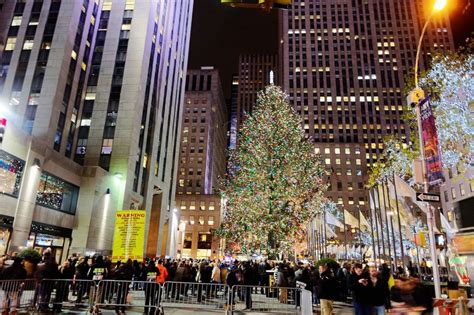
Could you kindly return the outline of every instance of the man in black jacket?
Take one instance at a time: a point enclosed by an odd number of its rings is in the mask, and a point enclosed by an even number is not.
[[[377,267],[373,266],[369,268],[369,272],[370,278],[368,283],[369,299],[369,303],[375,311],[375,315],[385,315],[385,307],[388,303],[390,294],[388,283],[378,272]]]
[[[319,289],[318,289],[321,308],[321,315],[333,315],[333,302],[337,295],[337,281],[333,275],[331,271],[326,264],[319,266],[320,278],[319,285]]]
[[[362,264],[356,263],[349,277],[348,282],[348,288],[351,290],[353,298],[353,304],[355,312],[355,315],[371,315],[371,307],[369,303],[369,292],[368,285],[369,283],[368,276],[363,269]]]

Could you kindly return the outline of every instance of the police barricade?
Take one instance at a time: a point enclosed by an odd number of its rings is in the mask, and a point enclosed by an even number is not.
[[[127,311],[144,313],[149,314],[154,314],[158,312],[159,308],[159,298],[161,295],[161,288],[159,284],[153,281],[141,281],[119,280],[100,280],[97,285],[93,312],[97,312],[101,309],[115,309],[116,312],[123,312]]]
[[[244,310],[249,311],[284,314],[301,314],[302,290],[304,289],[292,287],[278,287],[262,286],[240,285],[235,285],[232,288],[229,298],[230,310],[239,312]]]
[[[35,300],[36,284],[36,280],[30,279],[24,280],[4,280],[0,281],[0,290],[1,312],[2,312],[31,311],[34,309]]]
[[[36,302],[36,306],[39,311],[47,311],[60,312],[63,310],[86,311],[92,309],[95,298],[95,283],[91,280],[59,279],[44,279],[37,283]]]
[[[212,283],[180,282],[170,281],[164,283],[160,304],[166,313],[166,309],[185,308],[187,307],[195,309],[197,308],[209,311],[224,311],[228,302],[228,294],[230,293],[230,289],[226,284]]]

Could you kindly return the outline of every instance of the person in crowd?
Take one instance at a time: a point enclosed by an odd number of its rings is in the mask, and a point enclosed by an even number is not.
[[[388,283],[379,273],[375,266],[371,266],[369,269],[368,294],[369,298],[369,303],[372,307],[376,315],[384,315],[386,307],[389,303],[390,292],[389,290]]]
[[[92,260],[88,257],[80,257],[75,268],[75,273],[74,277],[76,285],[77,292],[76,305],[78,306],[82,304],[82,300],[87,293],[87,298],[90,288],[90,283],[88,280],[88,272],[92,264]]]
[[[72,283],[72,281],[75,272],[75,268],[71,264],[70,260],[65,260],[59,269],[58,278],[59,279],[56,283],[56,291],[55,300],[53,306],[53,312],[61,312],[63,302],[68,301],[69,293],[69,288]]]
[[[19,281],[12,281],[15,280],[25,280],[27,276],[27,272],[22,263],[22,259],[18,257],[14,257],[11,265],[2,269],[0,275],[0,280],[2,280],[3,299],[2,308],[4,313],[16,314],[19,303],[19,296],[21,288],[23,283]]]
[[[319,266],[319,273],[320,277],[318,291],[321,308],[321,315],[330,315],[334,314],[333,307],[333,302],[337,296],[337,281],[334,276],[332,272],[327,264],[323,264]]]
[[[253,286],[257,286],[259,281],[258,276],[258,269],[256,265],[251,263],[252,262],[247,262],[244,264],[243,275],[243,279],[245,287],[244,286],[245,296],[246,310],[251,310],[252,308],[252,296]]]
[[[367,273],[364,270],[362,264],[356,263],[353,268],[348,280],[348,288],[351,290],[355,315],[371,315],[371,307],[369,303],[369,291],[368,287],[369,281]]]
[[[58,265],[55,260],[50,251],[45,251],[42,260],[38,265],[35,277],[39,284],[38,295],[38,307],[40,311],[48,311],[51,294],[54,288],[54,283],[53,279],[59,279],[59,274]]]
[[[413,276],[407,279],[396,279],[394,285],[391,290],[391,304],[392,308],[395,313],[400,309],[404,312],[417,312],[420,314],[431,314],[433,307],[431,296],[425,287],[421,283],[420,278]]]
[[[157,293],[158,286],[157,283],[157,279],[160,272],[156,266],[153,260],[150,259],[145,267],[141,268],[141,272],[139,277],[141,281],[145,281],[148,282],[144,285],[145,297],[145,306],[144,311],[145,315],[154,314],[156,309]]]

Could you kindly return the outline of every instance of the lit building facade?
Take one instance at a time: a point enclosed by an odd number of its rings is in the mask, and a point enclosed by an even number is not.
[[[7,1],[3,4],[0,19],[6,26],[1,28],[0,77],[1,108],[8,120],[5,138],[0,148],[4,191],[1,195],[0,212],[9,235],[9,251],[16,251],[26,246],[42,249],[52,247],[59,261],[72,252],[110,254],[113,240],[115,211],[122,209],[143,209],[147,212],[146,255],[173,254],[175,234],[170,226],[178,223],[172,214],[176,182],[176,166],[190,33],[193,1],[97,0],[71,1],[48,0],[44,1]]]
[[[265,88],[270,82],[270,73],[272,70],[273,74],[274,84],[278,85],[280,82],[280,78],[278,70],[278,56],[271,54],[243,54],[239,56],[239,68],[237,88],[237,132],[242,123],[245,118],[245,115],[251,114],[257,99],[257,93]]]
[[[226,169],[226,158],[228,114],[218,71],[210,67],[203,67],[199,70],[188,70],[186,81],[185,103],[183,117],[178,179],[176,193],[176,200],[180,217],[178,247],[182,257],[205,258],[220,256],[220,239],[211,234],[213,230],[219,227],[221,216],[221,200],[218,190],[218,180],[224,176]]]
[[[358,209],[366,211],[368,207],[368,193],[365,187],[368,177],[368,169],[376,161],[383,150],[384,137],[391,135],[408,143],[409,131],[402,117],[406,101],[404,78],[407,73],[411,73],[414,66],[417,44],[424,22],[432,3],[428,1],[350,0],[323,1],[315,0],[295,0],[289,9],[281,13],[280,31],[283,83],[284,88],[289,94],[290,103],[302,117],[305,131],[314,141],[316,150],[332,173],[328,180],[330,186],[327,195],[342,208],[356,214]],[[429,26],[424,42],[423,52],[452,49],[454,45],[448,19],[444,16],[434,18]],[[421,69],[425,68],[427,59],[425,53],[422,58]]]

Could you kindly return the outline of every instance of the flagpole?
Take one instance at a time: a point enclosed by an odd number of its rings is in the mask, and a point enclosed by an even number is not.
[[[374,202],[372,190],[372,188],[370,188],[369,191],[369,202],[371,227],[372,242],[373,250],[373,258],[375,263],[376,250],[375,245],[375,240],[373,216],[373,207],[370,206],[370,201]],[[373,198],[370,198],[371,197]]]
[[[378,218],[380,225],[380,231],[382,246],[382,250],[384,259],[386,260],[387,258],[385,246],[384,232],[383,229],[382,210],[381,204],[380,193],[378,188],[378,184],[377,183],[376,189],[378,204]]]
[[[386,200],[384,183],[382,180],[382,191],[384,210],[385,222],[386,222],[385,226],[386,226],[387,239],[388,247],[389,260],[389,264],[392,265],[392,261],[391,244],[390,239],[389,222],[388,218]]]
[[[393,211],[390,200],[390,194],[388,184],[388,180],[387,178],[384,182],[385,187],[387,194],[387,199],[388,205],[391,215],[389,216],[390,218],[390,223],[392,238],[393,242],[394,256],[394,265],[393,263],[394,268],[393,270],[394,272],[397,267],[397,258],[396,245],[394,229],[393,224]]]
[[[401,225],[401,221],[400,212],[398,204],[398,198],[396,185],[395,178],[395,174],[393,173],[392,172],[394,190],[396,203],[397,216],[398,222],[399,231],[399,235],[401,247],[401,260],[403,269],[405,270],[405,262],[404,258],[405,258],[403,241]]]
[[[357,205],[358,213],[358,220],[359,236],[359,245],[361,260],[362,258],[362,248],[361,243],[362,245],[361,232],[361,211],[359,205]]]
[[[344,257],[346,261],[347,259],[347,239],[346,226],[345,213],[345,209],[343,209],[343,219],[344,223],[343,221],[344,229]]]

